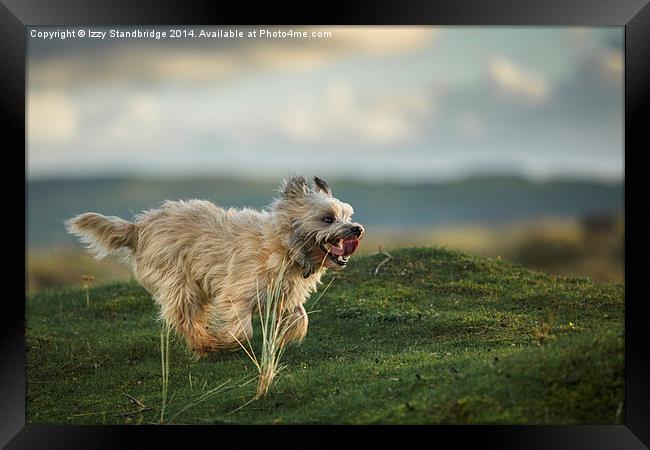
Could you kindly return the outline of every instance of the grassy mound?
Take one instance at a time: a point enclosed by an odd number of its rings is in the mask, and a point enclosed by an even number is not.
[[[204,424],[223,423],[360,423],[607,424],[622,423],[624,416],[624,286],[620,284],[595,284],[586,279],[553,277],[523,269],[504,260],[481,258],[443,249],[415,248],[399,250],[374,274],[385,255],[357,257],[343,273],[327,275],[336,278],[310,315],[309,333],[302,345],[288,348],[282,359],[287,364],[268,396],[245,405],[255,394],[255,383],[239,386],[257,375],[254,365],[242,352],[215,354],[196,362],[178,340],[171,343],[169,384],[166,407],[168,422]],[[90,424],[158,423],[161,405],[160,323],[156,319],[157,309],[145,290],[133,282],[102,285],[91,289],[88,308],[84,289],[45,290],[27,298],[27,423]],[[225,382],[229,388],[196,404],[202,395]],[[257,334],[252,347],[259,348],[259,323],[255,320]],[[308,310],[318,294],[306,304]]]

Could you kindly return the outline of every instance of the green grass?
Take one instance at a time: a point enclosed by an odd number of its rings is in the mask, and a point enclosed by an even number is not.
[[[288,348],[282,358],[286,366],[265,398],[249,402],[255,395],[256,367],[243,352],[214,354],[197,362],[177,338],[170,343],[170,365],[164,417],[173,423],[222,424],[418,423],[433,424],[485,423],[604,424],[622,423],[624,415],[624,284],[598,284],[582,278],[552,277],[524,269],[505,260],[477,257],[443,249],[415,248],[390,252],[394,257],[373,274],[383,255],[357,257],[343,273],[326,276],[336,278],[310,316],[309,332],[302,345]],[[90,424],[159,423],[162,403],[160,324],[155,306],[145,290],[133,282],[101,285],[91,288],[88,308],[83,288],[40,291],[27,298],[27,423]],[[260,349],[259,320],[255,318],[254,349]],[[148,409],[137,406],[127,395],[136,399]]]

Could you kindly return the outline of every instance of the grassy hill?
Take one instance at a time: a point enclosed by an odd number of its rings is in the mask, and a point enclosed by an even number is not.
[[[529,271],[500,259],[481,258],[443,249],[413,248],[398,251],[373,275],[384,255],[357,257],[334,281],[310,314],[310,331],[302,345],[289,348],[282,359],[287,365],[268,396],[245,405],[255,394],[255,383],[228,389],[184,411],[184,407],[221,383],[240,384],[256,376],[256,368],[243,352],[215,354],[196,362],[177,340],[172,342],[169,392],[166,416],[171,423],[329,424],[334,423],[466,423],[605,424],[624,423],[624,284],[595,284],[586,279],[554,277]],[[133,282],[102,285],[91,289],[88,308],[84,289],[43,290],[27,298],[27,423],[90,424],[157,423],[160,417],[161,385],[160,328],[154,305],[145,290]],[[261,346],[258,335],[252,347]]]

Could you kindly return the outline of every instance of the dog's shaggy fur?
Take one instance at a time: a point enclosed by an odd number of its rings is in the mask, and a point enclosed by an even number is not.
[[[284,343],[301,341],[307,333],[308,319],[303,304],[316,289],[327,268],[342,270],[364,234],[363,226],[351,221],[353,207],[334,198],[327,183],[315,176],[311,189],[303,177],[294,176],[285,181],[280,189],[281,195],[272,202],[268,211],[223,209],[208,201],[197,200],[164,202],[160,208],[146,211],[136,216],[134,223],[115,217],[108,217],[95,213],[84,213],[65,222],[68,230],[79,237],[99,259],[109,254],[122,252],[125,261],[131,265],[136,279],[148,290],[159,305],[162,318],[176,330],[199,356],[218,350],[233,350],[252,334],[251,315],[257,310],[257,298],[277,279],[281,267],[286,267],[282,277],[283,305],[290,324]]]

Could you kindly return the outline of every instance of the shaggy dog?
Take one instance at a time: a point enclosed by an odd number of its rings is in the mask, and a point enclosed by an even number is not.
[[[252,335],[251,315],[257,310],[258,294],[264,293],[281,277],[283,300],[283,313],[290,321],[282,344],[301,341],[307,333],[308,319],[303,304],[316,289],[327,268],[342,270],[364,234],[363,226],[350,220],[354,210],[351,206],[334,198],[327,183],[316,176],[310,188],[303,177],[295,176],[284,181],[280,189],[281,195],[272,202],[268,211],[248,209],[223,209],[208,201],[197,200],[164,202],[160,208],[146,211],[136,216],[134,223],[115,217],[108,217],[95,213],[83,213],[66,222],[68,231],[78,236],[99,259],[111,253],[122,253],[126,262],[131,265],[136,278],[160,306],[161,317],[179,333],[200,357],[211,351],[238,349],[239,344]]]

